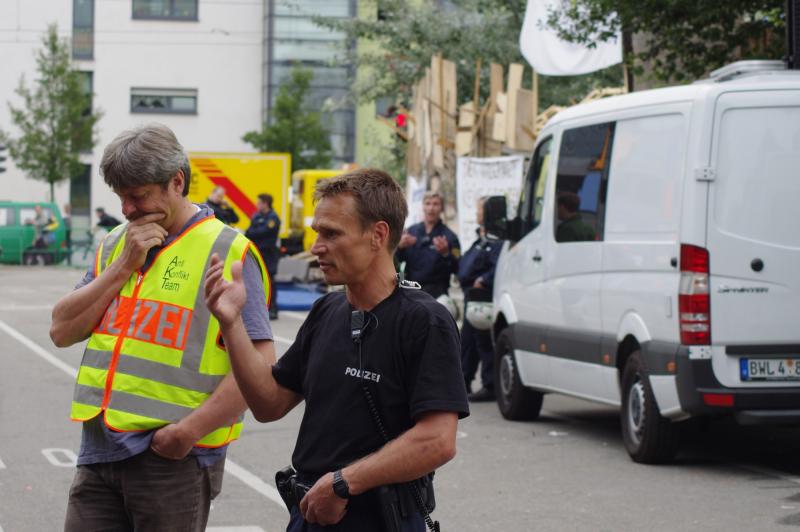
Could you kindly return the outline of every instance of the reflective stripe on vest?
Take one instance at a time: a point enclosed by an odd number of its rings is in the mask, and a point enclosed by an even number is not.
[[[219,325],[205,306],[203,283],[213,253],[225,259],[224,277],[230,281],[230,267],[234,261],[244,259],[252,244],[241,235],[213,218],[207,218],[195,224],[157,255],[149,269],[142,275],[134,274],[108,308],[103,318],[91,336],[84,354],[75,389],[71,418],[85,422],[105,410],[105,424],[118,431],[148,430],[179,421],[205,401],[229,371],[229,361],[223,347],[218,345]],[[96,271],[97,276],[123,253],[125,228],[110,232],[97,252]],[[241,431],[241,415],[234,425],[219,428],[199,441],[198,446],[217,447],[236,439]],[[254,252],[264,279],[265,298],[269,291],[269,279],[260,256]]]

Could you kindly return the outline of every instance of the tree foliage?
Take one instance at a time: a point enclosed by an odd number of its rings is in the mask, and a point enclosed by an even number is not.
[[[271,111],[271,123],[264,124],[262,131],[252,131],[245,134],[242,139],[260,151],[271,152],[287,152],[291,154],[293,170],[300,169],[328,168],[331,164],[331,148],[329,133],[323,125],[321,113],[309,110],[305,103],[313,75],[311,70],[296,66],[292,70],[289,78],[280,84],[274,107]]]
[[[49,183],[51,202],[53,197],[54,184],[81,174],[83,166],[79,159],[80,152],[91,150],[95,144],[95,125],[100,117],[100,113],[91,111],[92,94],[85,90],[81,73],[71,66],[69,43],[58,38],[57,25],[50,25],[42,41],[42,47],[36,53],[36,66],[37,78],[30,87],[22,76],[16,92],[23,102],[19,108],[8,103],[12,122],[19,132],[17,138],[6,132],[0,132],[0,136],[8,145],[9,154],[16,165],[31,178]]]
[[[634,56],[626,59],[637,67],[640,73],[643,62],[651,67],[656,78],[666,82],[696,79],[716,68],[738,59],[779,59],[785,54],[784,19],[785,0],[572,0],[563,2],[549,14],[548,24],[557,29],[563,39],[590,45],[595,42],[607,40],[620,30],[641,35],[644,45],[642,50],[634,50]]]
[[[409,104],[413,85],[422,77],[434,54],[439,53],[456,64],[460,103],[472,100],[477,59],[481,60],[481,96],[486,99],[489,89],[489,64],[494,61],[507,67],[512,62],[527,64],[519,51],[519,38],[527,0],[452,0],[448,2],[424,2],[405,0],[366,0],[365,4],[374,6],[378,14],[376,19],[342,19],[315,17],[316,23],[334,30],[344,32],[349,40],[361,40],[375,43],[373,47],[356,51],[348,59],[361,73],[353,86],[356,97],[363,102],[383,97],[392,98],[402,104]],[[618,66],[591,75],[560,77],[540,77],[540,106],[544,108],[552,104],[566,104],[580,99],[593,88],[604,86],[618,86],[622,84],[622,71]],[[531,71],[527,68],[524,84],[530,86]]]

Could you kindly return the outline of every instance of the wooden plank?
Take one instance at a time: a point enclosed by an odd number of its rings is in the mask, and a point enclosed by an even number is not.
[[[475,74],[473,96],[472,107],[474,115],[477,115],[479,111],[480,84],[481,76],[481,60],[479,57],[476,63],[476,69]]]
[[[492,139],[499,142],[505,142],[506,140],[507,129],[506,122],[506,113],[496,112],[494,116],[492,135]]]
[[[459,117],[458,124],[459,128],[472,128],[476,121],[476,112],[474,106],[474,102],[468,102],[461,105],[459,109]]]
[[[517,123],[520,121],[517,109],[517,102],[518,104],[517,94],[520,89],[516,89],[507,93],[507,109],[504,113],[506,130],[505,135],[505,145],[514,150],[517,150],[516,135]]]
[[[493,101],[498,93],[503,92],[503,85],[504,71],[502,65],[495,63],[491,63],[490,68],[490,92],[489,97],[490,101]]]
[[[511,94],[515,90],[522,88],[522,79],[524,71],[523,65],[518,63],[512,63],[509,68],[508,84],[506,90],[507,94]]]
[[[534,122],[532,113],[533,107],[533,92],[525,89],[519,89],[514,92],[513,99],[516,112],[513,128],[513,143],[507,142],[510,147],[515,150],[528,152],[533,150],[534,144],[533,126]]]

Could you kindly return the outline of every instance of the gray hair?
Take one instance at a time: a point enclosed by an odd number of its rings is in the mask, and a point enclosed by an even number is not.
[[[164,189],[180,169],[184,174],[184,197],[188,194],[191,171],[187,154],[172,131],[162,124],[152,123],[124,131],[105,147],[99,170],[105,181],[112,189],[116,190],[153,184],[160,184]]]

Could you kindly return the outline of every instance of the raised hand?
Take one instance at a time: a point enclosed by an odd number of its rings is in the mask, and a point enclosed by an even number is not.
[[[246,301],[246,292],[242,277],[243,263],[239,261],[234,262],[231,267],[232,281],[226,281],[223,277],[224,263],[216,253],[211,256],[210,266],[206,274],[205,287],[205,302],[209,310],[217,319],[221,325],[231,325],[240,315]]]
[[[447,256],[450,252],[449,248],[449,244],[445,236],[438,236],[433,238],[433,244],[436,250],[439,254],[443,256]]]
[[[157,223],[166,216],[162,213],[151,213],[140,217],[130,222],[126,229],[124,249],[120,258],[123,264],[132,271],[138,270],[144,263],[149,249],[163,244],[167,236],[167,230]]]
[[[401,236],[400,242],[399,242],[398,246],[401,250],[416,243],[417,239],[416,237],[405,231]]]

